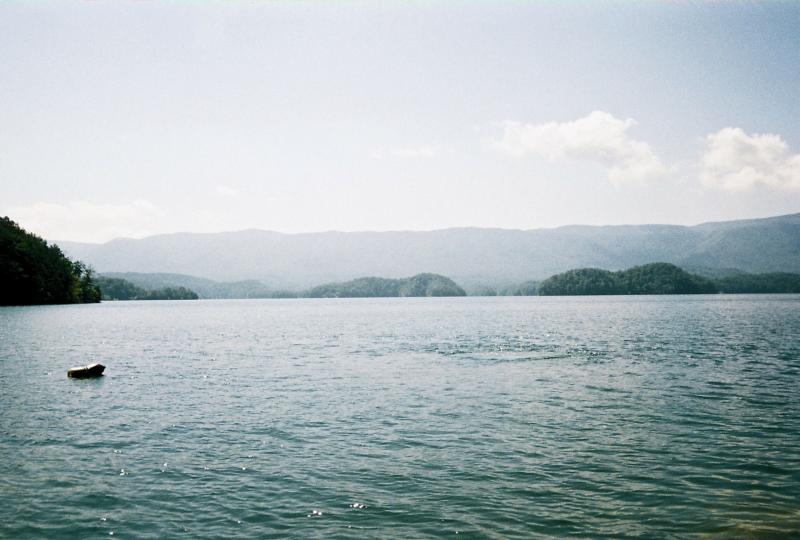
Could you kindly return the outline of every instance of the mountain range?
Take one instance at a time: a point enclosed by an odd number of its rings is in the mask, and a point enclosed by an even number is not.
[[[165,234],[139,239],[117,239],[101,244],[56,242],[68,256],[92,265],[98,272],[178,273],[220,281],[257,280],[270,289],[294,290],[367,276],[398,278],[424,272],[446,275],[465,287],[491,286],[495,288],[543,278],[574,268],[593,267],[616,270],[653,262],[669,262],[693,271],[714,275],[738,272],[800,272],[800,213],[768,218],[706,223],[694,226],[658,225],[587,226],[577,225],[546,229],[522,230],[479,228],[458,228],[419,232],[329,232],[290,234],[257,230],[215,233],[185,233]]]

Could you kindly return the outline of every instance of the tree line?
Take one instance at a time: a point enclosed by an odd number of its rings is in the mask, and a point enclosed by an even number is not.
[[[63,304],[100,302],[101,294],[96,284],[93,269],[79,261],[72,261],[64,255],[58,246],[48,243],[43,239],[24,230],[8,217],[0,217],[0,288],[0,305]]]
[[[198,299],[198,295],[193,291],[185,287],[167,287],[151,290],[140,287],[124,279],[101,276],[97,278],[97,283],[102,295],[102,300],[193,300]]]
[[[340,283],[331,283],[312,288],[298,295],[309,298],[381,297],[420,297],[465,296],[466,292],[452,280],[444,276],[430,273],[422,273],[409,278],[397,279],[391,279],[375,277],[366,277]]]
[[[538,295],[630,295],[657,294],[772,293],[800,293],[800,274],[782,273],[754,274],[741,274],[718,278],[708,278],[690,273],[674,265],[667,263],[654,263],[634,267],[621,271],[611,271],[594,268],[575,269],[552,276],[541,282],[538,287]]]

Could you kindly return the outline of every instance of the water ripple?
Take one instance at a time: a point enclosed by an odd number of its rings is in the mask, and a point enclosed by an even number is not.
[[[800,297],[794,296],[712,296],[685,301],[680,297],[608,298],[535,298],[149,302],[0,309],[0,538],[118,538],[360,538],[464,536],[470,538],[590,537],[595,538],[793,538],[800,532]],[[67,380],[63,370],[92,358],[107,364],[107,377],[93,381]]]

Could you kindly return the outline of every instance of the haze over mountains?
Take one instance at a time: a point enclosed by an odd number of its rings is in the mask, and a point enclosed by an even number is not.
[[[396,278],[427,272],[446,275],[463,286],[503,286],[533,279],[543,279],[553,274],[574,268],[589,267],[617,270],[652,262],[669,262],[688,269],[703,269],[708,272],[736,269],[748,272],[800,272],[800,213],[769,218],[711,223],[688,227],[668,225],[591,226],[568,226],[552,229],[522,230],[459,228],[422,232],[333,232],[290,234],[256,230],[207,234],[201,233],[175,233],[136,239],[116,239],[103,244],[92,244],[63,241],[57,242],[67,255],[90,264],[99,272],[179,273],[221,281],[261,280],[271,289],[287,288],[295,290],[334,281],[343,281],[365,276]]]

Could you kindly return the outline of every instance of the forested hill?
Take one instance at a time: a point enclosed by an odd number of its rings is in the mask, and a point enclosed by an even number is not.
[[[197,293],[191,290],[181,286],[175,287],[165,287],[157,289],[146,289],[138,286],[131,282],[124,279],[101,276],[97,277],[97,284],[101,292],[102,300],[195,300],[199,298]]]
[[[374,277],[365,277],[342,283],[335,283],[318,286],[307,291],[301,295],[310,298],[347,298],[370,297],[417,297],[466,296],[465,291],[448,277],[427,273],[403,279],[390,279]]]
[[[717,288],[710,280],[689,273],[669,263],[654,263],[616,272],[593,268],[576,269],[552,276],[541,283],[539,287],[539,294],[547,296],[556,295],[614,295],[683,294],[700,294],[717,293]]]
[[[100,302],[100,293],[94,282],[92,270],[81,262],[74,262],[65,256],[58,246],[49,244],[41,238],[27,232],[7,217],[0,217],[0,305],[58,304]]]
[[[270,288],[263,282],[256,280],[247,280],[231,282],[221,282],[189,275],[164,273],[130,273],[110,273],[100,274],[99,278],[120,279],[146,290],[156,290],[170,288],[184,288],[193,291],[201,298],[271,298],[288,296],[297,296],[296,292],[288,293],[284,291],[277,291]]]
[[[363,276],[382,276],[393,279],[429,271],[448,276],[464,287],[489,286],[500,289],[529,280],[541,280],[568,269],[590,267],[616,270],[662,261],[686,268],[726,269],[736,268],[749,273],[780,272],[800,272],[800,213],[763,219],[710,223],[690,227],[666,225],[596,226],[569,226],[552,229],[518,230],[467,228],[419,232],[372,232],[287,234],[254,230],[209,234],[168,234],[139,239],[118,239],[102,244],[59,243],[66,253],[92,264],[100,272],[164,272],[188,274],[218,281],[261,280],[272,289],[302,290],[323,283],[344,281]]]
[[[751,274],[733,269],[716,270],[702,269],[681,269],[667,263],[646,265],[623,272],[614,272],[598,269],[577,269],[560,274],[542,282],[527,281],[500,289],[476,288],[467,291],[470,296],[537,296],[542,283],[549,283],[542,294],[646,294],[716,292],[732,294],[743,293],[800,293],[800,274],[788,273]],[[105,298],[122,299],[164,297],[159,290],[169,289],[168,298],[180,298],[176,291],[194,290],[200,298],[286,298],[309,297],[367,297],[413,295],[461,295],[463,289],[452,280],[443,276],[425,279],[426,274],[403,280],[373,277],[361,278],[347,282],[322,285],[303,291],[276,290],[259,281],[247,281],[227,283],[178,274],[127,274],[100,275],[97,279]],[[557,286],[563,293],[547,288]]]
[[[741,273],[724,277],[710,278],[699,276],[667,263],[654,263],[616,272],[593,268],[575,269],[552,276],[539,284],[538,291],[540,295],[626,295],[649,294],[769,293],[800,293],[800,274],[783,273],[747,274]]]

